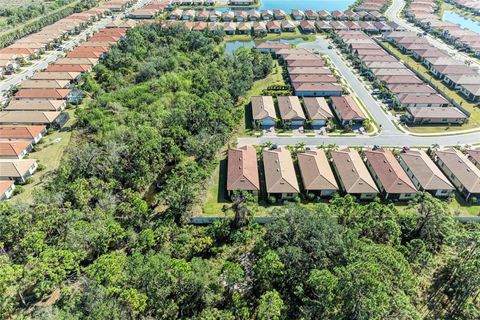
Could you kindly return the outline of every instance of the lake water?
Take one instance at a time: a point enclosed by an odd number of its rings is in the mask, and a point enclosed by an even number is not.
[[[443,16],[443,20],[446,21],[454,23],[459,25],[463,28],[468,29],[477,33],[480,34],[480,23],[469,19],[462,16],[452,11],[445,11]]]
[[[225,44],[225,51],[228,55],[232,53],[237,49],[241,47],[254,47],[256,43],[253,41],[230,41]],[[299,43],[303,41],[303,38],[296,38],[294,39],[282,39],[274,41],[267,41],[270,42],[281,42],[285,43],[294,44]]]

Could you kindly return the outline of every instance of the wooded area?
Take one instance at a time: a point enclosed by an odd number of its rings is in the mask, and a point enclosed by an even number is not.
[[[223,34],[188,32],[182,29],[150,25],[130,30],[127,38],[120,41],[82,85],[92,99],[77,110],[78,122],[74,138],[61,167],[32,206],[15,207],[3,201],[0,206],[0,318],[24,315],[40,319],[418,319],[480,319],[480,227],[476,224],[463,225],[454,221],[446,204],[425,194],[400,213],[396,207],[375,202],[366,205],[357,203],[350,197],[335,197],[330,204],[301,205],[293,204],[274,210],[272,223],[262,227],[250,221],[258,206],[249,196],[240,194],[226,208],[235,218],[220,220],[205,228],[186,224],[212,170],[217,153],[229,140],[242,117],[245,94],[255,81],[269,75],[273,65],[270,55],[244,48],[229,56],[222,51]],[[148,199],[144,196],[147,189],[154,191]]]

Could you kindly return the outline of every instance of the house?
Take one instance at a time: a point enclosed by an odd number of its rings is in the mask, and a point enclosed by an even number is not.
[[[234,191],[246,191],[252,193],[257,196],[260,190],[260,185],[257,160],[256,149],[251,146],[245,146],[238,148],[233,148],[228,150],[227,188],[230,197]]]
[[[267,30],[265,22],[261,21],[255,21],[251,24],[253,24],[253,30],[255,34],[266,34],[267,32]]]
[[[424,84],[392,84],[394,85],[389,85],[388,88],[393,94],[398,95],[402,94],[427,95],[435,94],[437,93],[431,86]]]
[[[342,125],[346,125],[352,123],[355,125],[361,125],[365,121],[366,117],[361,109],[352,97],[353,96],[340,96],[338,97],[335,96],[331,97],[332,105],[333,109],[340,121]]]
[[[318,30],[323,32],[327,32],[333,29],[329,22],[325,21],[316,21],[315,23],[316,27]]]
[[[255,10],[252,10],[249,14],[249,19],[252,21],[259,21],[261,19],[261,15],[259,11]]]
[[[287,148],[281,148],[263,151],[263,160],[266,189],[268,196],[275,196],[277,200],[292,199],[300,193],[300,189],[298,184],[294,167],[290,152]]]
[[[8,199],[13,195],[15,188],[15,186],[14,181],[10,180],[6,180],[4,181],[0,181],[0,201],[3,201]]]
[[[300,10],[295,9],[293,10],[292,11],[292,18],[295,20],[303,20],[304,16],[305,18],[305,14],[304,12]]]
[[[295,58],[292,58],[292,60],[284,60],[286,65],[289,67],[321,67],[325,66],[325,64],[323,60],[319,58],[305,59],[299,60]],[[335,82],[336,80],[337,79],[332,76],[330,76],[334,78],[333,80],[328,82]],[[305,81],[303,82],[307,82],[309,81]],[[316,76],[318,75],[313,75]]]
[[[208,26],[208,23],[204,21],[195,21],[193,24],[192,31],[203,31],[207,30]]]
[[[301,83],[334,83],[338,80],[332,75],[318,75],[312,74],[314,75],[307,75],[300,74],[296,75],[292,75],[290,78],[292,84]],[[310,60],[306,60],[304,61],[308,61]]]
[[[295,30],[295,26],[293,22],[289,20],[283,20],[282,19],[281,24],[282,31],[287,32],[294,32]]]
[[[302,127],[306,119],[299,98],[296,96],[278,96],[277,98],[280,117],[284,124],[290,124],[294,128]]]
[[[480,150],[467,150],[468,159],[472,162],[479,168],[480,168]]]
[[[305,33],[315,33],[316,31],[315,23],[313,21],[307,20],[302,20],[300,23],[300,29]]]
[[[209,19],[210,15],[209,11],[208,11],[204,9],[203,10],[197,11],[196,14],[195,19],[198,21],[207,21]]]
[[[190,9],[186,10],[185,9],[182,13],[182,20],[187,21],[193,20],[195,16],[195,11]]]
[[[272,20],[273,18],[273,12],[269,10],[264,10],[261,12],[261,16],[263,20]]]
[[[396,98],[402,108],[428,107],[447,107],[449,103],[447,99],[436,93],[428,95],[422,94],[405,94],[401,95]]]
[[[235,21],[240,22],[244,22],[248,20],[248,16],[247,12],[243,11],[238,11],[234,12]]]
[[[25,89],[67,89],[71,87],[71,85],[70,81],[66,80],[23,80],[20,84],[20,88]]]
[[[328,11],[324,10],[320,10],[319,12],[318,10],[318,16],[320,20],[331,20],[331,15]]]
[[[23,159],[19,160],[15,159],[10,160],[6,159],[0,159],[0,180],[14,180],[23,184],[29,176],[30,177],[34,172],[37,168],[37,161],[33,159]]]
[[[34,144],[38,143],[47,133],[47,128],[44,126],[12,126],[0,125],[0,141],[28,141]]]
[[[291,77],[295,75],[309,75],[307,74],[314,75],[331,75],[331,70],[327,67],[288,67],[287,70],[290,76]]]
[[[268,52],[273,53],[279,50],[283,49],[287,49],[291,48],[291,45],[287,43],[279,42],[264,42],[256,45],[256,49],[261,52]]]
[[[61,128],[68,121],[69,117],[68,113],[58,112],[52,112],[30,111],[0,111],[0,125],[26,125],[24,124],[32,125],[44,125],[55,128]]]
[[[23,99],[37,99],[58,100],[63,100],[68,99],[70,94],[72,90],[70,89],[21,89],[14,95],[14,99],[18,100]]]
[[[430,72],[436,76],[438,78],[442,80],[446,77],[444,76],[453,75],[474,75],[479,76],[479,74],[476,70],[469,66],[465,65],[432,65],[430,68]]]
[[[295,95],[302,97],[313,97],[340,96],[343,94],[343,90],[342,86],[337,83],[293,83]]]
[[[39,72],[34,74],[31,78],[33,80],[67,80],[71,82],[76,82],[82,77],[82,73],[78,72]]]
[[[316,11],[308,9],[309,10],[305,10],[304,14],[307,20],[317,20],[318,18],[318,13]]]
[[[222,16],[222,20],[225,22],[229,22],[233,21],[235,16],[234,17],[234,12],[232,11],[226,11],[224,12],[223,12]]]
[[[280,33],[281,31],[281,23],[279,21],[275,21],[271,20],[269,22],[268,20],[266,27],[267,25],[268,32],[273,33]]]
[[[297,154],[299,167],[301,174],[303,185],[303,187],[307,193],[314,193],[321,197],[329,197],[339,190],[339,188],[328,160],[323,150],[312,150]]]
[[[425,151],[421,150],[404,150],[399,156],[399,163],[411,180],[412,182],[418,190],[428,192],[437,197],[446,197],[456,189],[454,187],[447,178],[435,164]]]
[[[469,100],[473,102],[477,102],[480,101],[480,85],[478,82],[477,84],[467,85],[461,85],[460,90],[461,93]]]
[[[280,9],[276,9],[278,10],[274,10],[273,15],[274,15],[274,19],[278,20],[282,20],[286,19],[286,15],[285,11],[284,11]]]
[[[237,28],[237,24],[233,22],[227,22],[223,23],[223,28],[224,32],[228,35],[232,35],[235,34]]]
[[[276,115],[274,103],[272,96],[253,96],[251,99],[252,114],[253,124],[256,128],[260,122],[262,128],[267,129],[272,129],[275,125]]]
[[[343,20],[347,18],[344,14],[345,13],[339,10],[335,10],[331,12],[331,17],[332,15],[333,19],[338,20]]]
[[[399,201],[408,201],[413,199],[417,193],[417,189],[395,158],[392,152],[384,149],[377,149],[375,150],[367,150],[364,152],[367,166],[372,176],[380,190],[386,200]]]
[[[252,31],[252,24],[249,22],[239,22],[237,26],[237,32],[240,34],[250,34]]]
[[[78,72],[83,73],[91,71],[92,67],[91,65],[70,65],[50,64],[45,71],[48,72]]]
[[[450,149],[440,150],[436,151],[434,160],[443,172],[450,180],[467,201],[478,203],[480,200],[480,169],[475,166],[461,151],[452,148]]]
[[[461,124],[465,123],[468,118],[465,114],[458,109],[453,107],[410,107],[406,109],[410,116],[409,120],[414,124],[422,125],[429,124]]]
[[[66,100],[47,100],[43,99],[35,100],[27,100],[23,99],[21,100],[11,100],[10,102],[4,110],[7,111],[61,111],[65,109],[66,105]]]
[[[210,11],[209,21],[210,20],[212,22],[216,22],[220,20],[222,16],[222,13],[220,11],[216,10],[212,11]]]
[[[378,195],[379,191],[365,164],[356,150],[348,148],[338,150],[332,150],[331,155],[333,167],[339,179],[341,189],[347,194],[349,194],[358,199],[363,200],[372,200]]]
[[[0,159],[21,159],[30,152],[33,148],[31,141],[0,141]]]
[[[306,113],[307,117],[311,122],[313,129],[318,129],[326,125],[329,119],[333,118],[333,115],[325,99],[326,98],[314,97],[305,97],[303,100]]]

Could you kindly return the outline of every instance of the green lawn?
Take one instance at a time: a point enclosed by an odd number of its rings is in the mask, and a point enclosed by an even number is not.
[[[383,44],[399,59],[411,68],[416,70],[429,80],[448,96],[454,100],[471,113],[468,123],[460,126],[419,126],[408,127],[409,130],[416,133],[447,133],[450,131],[474,129],[480,127],[480,110],[473,104],[464,99],[460,94],[444,85],[441,81],[433,77],[423,65],[419,63],[409,56],[403,54],[391,44],[384,42]]]
[[[296,27],[295,32],[284,32],[277,34],[273,33],[269,33],[262,37],[258,38],[254,37],[250,34],[240,35],[239,34],[235,35],[229,35],[225,36],[225,41],[249,41],[254,40],[260,42],[276,40],[290,40],[294,39],[301,38],[305,41],[314,41],[316,37],[315,34],[302,34]]]
[[[39,165],[46,167],[43,170],[35,172],[32,178],[32,182],[26,185],[22,186],[23,192],[11,198],[11,202],[26,203],[32,203],[36,191],[43,187],[44,183],[51,173],[59,167],[65,148],[69,145],[72,134],[72,130],[64,130],[62,131],[54,131],[42,139],[42,141],[35,147],[35,151],[29,154],[28,158],[38,160]],[[74,109],[66,110],[70,115],[70,119],[66,124],[64,128],[70,128],[76,121],[74,114]]]

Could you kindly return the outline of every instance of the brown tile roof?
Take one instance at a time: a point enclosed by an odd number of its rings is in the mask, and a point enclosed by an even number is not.
[[[316,150],[314,151],[308,151],[298,154],[298,162],[304,187],[307,190],[338,190],[338,186],[333,173],[326,156],[322,150]]]
[[[14,181],[12,180],[6,180],[4,181],[0,181],[0,195],[4,195],[14,184]]]
[[[35,139],[38,135],[46,130],[46,126],[0,126],[0,139],[13,139],[11,140],[18,139]]]
[[[468,156],[472,159],[473,162],[479,165],[480,165],[480,150],[468,150],[467,152]]]
[[[98,61],[98,59],[88,58],[61,58],[56,61],[56,64],[75,65],[95,65]]]
[[[273,98],[270,96],[254,96],[251,98],[252,110],[252,115],[254,120],[259,120],[263,119],[267,117],[270,117],[274,119],[276,118],[275,106],[274,105]]]
[[[298,82],[293,84],[294,90],[297,91],[306,91],[325,92],[343,92],[343,90],[342,86],[336,83],[298,83]]]
[[[91,69],[91,65],[64,65],[52,64],[47,67],[46,72],[81,72],[81,73],[90,71]]]
[[[448,149],[436,151],[436,155],[460,182],[465,188],[468,192],[473,193],[480,193],[480,170],[472,162],[468,160],[467,156],[462,153],[456,149]]]
[[[329,68],[325,67],[288,67],[287,69],[290,75],[305,74],[331,74],[331,72]]]
[[[386,193],[394,194],[413,193],[417,192],[415,187],[392,153],[387,150],[380,149],[376,150],[369,150],[365,151],[365,156],[371,167],[378,177],[378,179]]]
[[[285,61],[288,67],[321,67],[325,66],[325,64],[323,60],[316,58],[312,59],[307,59],[297,60],[295,59],[291,60],[287,60]]]
[[[404,95],[399,97],[399,101],[403,104],[443,104],[447,105],[449,103],[448,102],[445,98],[438,94],[432,94],[428,95],[420,94],[406,94]]]
[[[279,113],[282,120],[304,120],[305,116],[303,111],[298,96],[279,96],[277,97]]]
[[[4,142],[0,141],[0,158],[5,157],[17,156],[17,157],[23,152],[31,146],[31,142],[25,141],[14,141]]]
[[[34,110],[43,111],[58,111],[67,103],[63,100],[47,100],[43,99],[35,100],[27,100],[23,99],[21,100],[11,100],[9,104],[5,109],[7,111],[36,111]]]
[[[17,99],[26,98],[38,98],[43,99],[41,98],[52,99],[65,99],[71,91],[71,89],[20,89],[15,95],[16,100]]]
[[[38,72],[33,75],[31,79],[36,80],[67,80],[71,81],[76,79],[82,74],[79,72]]]
[[[20,123],[31,124],[49,124],[53,122],[62,113],[58,112],[52,112],[30,111],[0,111],[0,124]]]
[[[287,43],[277,42],[262,42],[264,43],[257,44],[256,47],[258,49],[286,49],[291,48],[291,45]]]
[[[25,175],[32,166],[36,163],[36,159],[22,159],[20,160],[17,159],[13,160],[0,160],[0,176],[2,177],[15,178],[19,178]]]
[[[228,154],[228,167],[227,186],[227,190],[232,191],[236,190],[259,191],[260,187],[256,151],[252,146],[246,146],[236,149],[229,149]]]
[[[415,76],[381,76],[380,75],[379,80],[384,81],[387,85],[390,84],[423,84],[423,81],[418,78]]]
[[[290,152],[285,147],[273,150],[263,150],[263,161],[265,174],[266,188],[268,193],[299,193],[300,191],[297,180],[293,163]]]
[[[23,89],[63,89],[69,86],[70,85],[70,81],[66,80],[24,80],[20,83],[20,87]]]
[[[454,190],[454,187],[432,160],[423,150],[409,150],[401,153],[399,156],[417,180],[423,190]]]
[[[337,112],[341,119],[346,121],[355,120],[361,120],[366,118],[363,112],[358,105],[351,96],[340,96],[338,97],[331,97],[332,103],[337,111]]]
[[[325,98],[321,97],[304,97],[304,103],[305,109],[309,119],[314,120],[326,120],[332,118],[333,114],[330,109],[327,102],[326,102]]]
[[[388,85],[389,90],[396,94],[404,93],[411,94],[421,93],[428,94],[435,94],[436,92],[433,88],[428,85],[424,84],[394,84],[392,85]]]
[[[294,83],[300,83],[304,82],[309,83],[334,83],[338,80],[332,75],[320,75],[312,74],[308,75],[302,74],[298,74],[300,75],[292,75],[290,80]]]
[[[365,165],[357,151],[353,149],[346,148],[346,149],[331,151],[331,156],[337,172],[346,192],[351,194],[374,193],[379,193],[378,189],[375,184]]]
[[[406,110],[415,118],[441,119],[465,119],[468,117],[458,109],[453,107],[410,107]]]

